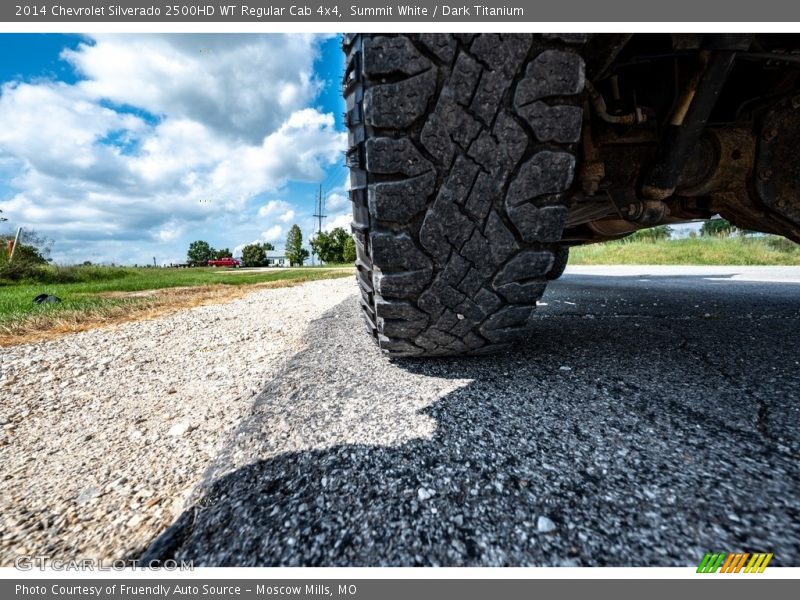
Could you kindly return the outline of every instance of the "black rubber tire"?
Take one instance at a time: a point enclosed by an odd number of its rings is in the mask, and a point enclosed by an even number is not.
[[[569,246],[560,246],[553,252],[554,260],[553,265],[545,278],[550,281],[557,280],[563,275],[569,260]]]
[[[584,67],[579,48],[587,36],[576,34],[553,35],[441,34],[398,35],[350,34],[343,41],[347,67],[343,84],[346,99],[353,224],[362,307],[369,329],[385,352],[392,356],[428,356],[484,353],[499,350],[529,336],[536,303],[544,291],[565,222],[565,194],[573,185],[576,146],[581,134]]]

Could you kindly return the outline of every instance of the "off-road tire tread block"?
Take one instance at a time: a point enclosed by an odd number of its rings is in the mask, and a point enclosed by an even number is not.
[[[554,260],[553,265],[548,273],[546,277],[550,281],[559,279],[563,275],[569,260],[569,246],[562,246],[553,251]]]
[[[565,196],[573,185],[576,142],[580,139],[583,62],[579,53],[584,37],[480,34],[436,34],[402,35],[354,34],[344,36],[343,45],[347,58],[344,86],[349,134],[347,161],[350,171],[357,258],[357,274],[367,326],[385,352],[394,357],[472,354],[496,351],[530,335],[531,318],[552,269],[566,215]]]

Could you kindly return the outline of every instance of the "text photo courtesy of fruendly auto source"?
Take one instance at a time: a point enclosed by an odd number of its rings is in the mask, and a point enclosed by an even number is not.
[[[126,565],[249,566],[691,567],[702,573],[754,574],[800,563],[800,305],[800,35],[775,33],[507,34],[484,33],[234,34],[5,34],[0,34],[0,483],[0,565],[27,571],[73,564],[112,569]]]

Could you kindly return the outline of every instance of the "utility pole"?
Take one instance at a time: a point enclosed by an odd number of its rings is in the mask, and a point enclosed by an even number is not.
[[[312,215],[318,219],[318,229],[317,233],[320,233],[322,228],[322,220],[328,216],[324,214],[324,200],[322,192],[322,187],[320,184],[317,206],[316,214]]]
[[[322,221],[327,215],[324,214],[324,198],[322,192],[322,185],[320,185],[318,195],[317,201],[315,205],[316,209],[315,214],[312,216],[318,219],[318,229],[317,234],[321,233],[322,225]],[[312,266],[314,266],[314,254],[312,251]]]

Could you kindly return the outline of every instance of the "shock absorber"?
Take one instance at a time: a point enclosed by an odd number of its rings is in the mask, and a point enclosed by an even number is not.
[[[653,165],[644,180],[641,191],[644,197],[653,200],[663,200],[673,194],[677,186],[683,166],[692,148],[697,144],[733,64],[737,50],[745,50],[750,46],[751,36],[747,34],[711,34],[705,39],[696,71],[683,92],[666,128]]]

